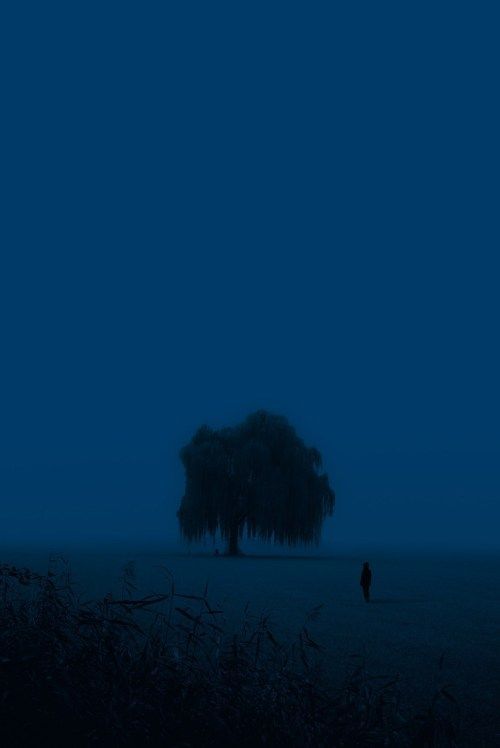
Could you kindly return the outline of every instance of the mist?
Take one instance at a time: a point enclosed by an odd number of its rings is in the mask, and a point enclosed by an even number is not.
[[[334,516],[324,527],[324,546],[499,548],[495,529],[500,521],[498,306],[498,227],[493,206],[498,124],[488,102],[495,82],[485,43],[466,59],[458,36],[448,35],[448,16],[437,9],[432,25],[413,17],[402,35],[386,35],[391,13],[378,8],[354,19],[336,11],[323,23],[269,11],[266,23],[230,16],[234,34],[219,36],[228,19],[214,11],[187,18],[168,9],[154,21],[103,11],[98,25],[88,16],[12,18],[6,46],[13,59],[3,172],[5,181],[2,272],[2,366],[0,468],[0,542],[14,544],[178,544],[177,510],[184,488],[178,452],[200,424],[231,425],[260,407],[287,416],[307,443],[319,448],[338,499]],[[290,32],[298,23],[305,40],[299,54]],[[58,22],[66,24],[66,34],[53,34]],[[427,40],[425,59],[420,54],[422,34]],[[137,41],[131,53],[127,28]],[[388,42],[380,54],[379,34]]]

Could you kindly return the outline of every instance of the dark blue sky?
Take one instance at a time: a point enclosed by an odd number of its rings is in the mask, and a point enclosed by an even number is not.
[[[184,483],[177,452],[201,422],[223,426],[262,406],[287,415],[307,441],[319,447],[337,492],[337,514],[326,530],[326,540],[346,545],[400,544],[497,547],[500,517],[498,300],[499,200],[498,16],[493,5],[408,4],[194,4],[29,4],[1,11],[2,127],[0,174],[2,186],[0,540],[18,543],[119,540],[133,542],[177,537],[175,514]]]

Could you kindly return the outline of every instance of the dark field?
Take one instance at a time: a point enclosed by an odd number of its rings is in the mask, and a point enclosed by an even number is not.
[[[325,665],[333,682],[342,679],[355,663],[363,660],[370,675],[399,678],[404,700],[418,708],[426,705],[438,688],[444,685],[459,704],[461,745],[495,745],[500,743],[500,559],[494,556],[452,555],[444,556],[370,555],[374,576],[371,604],[363,603],[358,582],[362,556],[321,557],[249,556],[234,559],[204,555],[170,555],[158,553],[123,553],[107,554],[75,553],[70,556],[72,576],[84,599],[111,592],[121,594],[121,571],[127,561],[134,561],[138,593],[163,592],[168,586],[164,568],[173,574],[178,592],[202,594],[208,582],[208,599],[222,608],[228,629],[238,626],[247,605],[252,613],[269,613],[271,629],[279,641],[288,641],[299,631],[310,611],[317,606],[322,606],[308,628],[315,640],[325,647]],[[47,566],[48,554],[25,554],[10,552],[2,560],[44,571]]]

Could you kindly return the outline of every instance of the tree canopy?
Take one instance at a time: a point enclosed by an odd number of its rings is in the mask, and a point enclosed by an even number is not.
[[[228,553],[238,553],[238,541],[245,533],[249,536],[291,545],[319,543],[323,520],[333,512],[335,497],[326,473],[321,473],[322,459],[317,449],[306,446],[286,418],[263,411],[257,411],[236,427],[214,430],[203,425],[181,451],[180,456],[186,472],[186,486],[178,514],[182,535],[189,540],[198,540],[209,534],[214,538],[218,531],[228,543]]]

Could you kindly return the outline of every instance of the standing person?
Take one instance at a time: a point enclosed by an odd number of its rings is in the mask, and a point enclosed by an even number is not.
[[[361,574],[360,583],[363,590],[364,600],[368,603],[370,599],[370,589],[372,578],[372,572],[367,561],[363,565]]]

